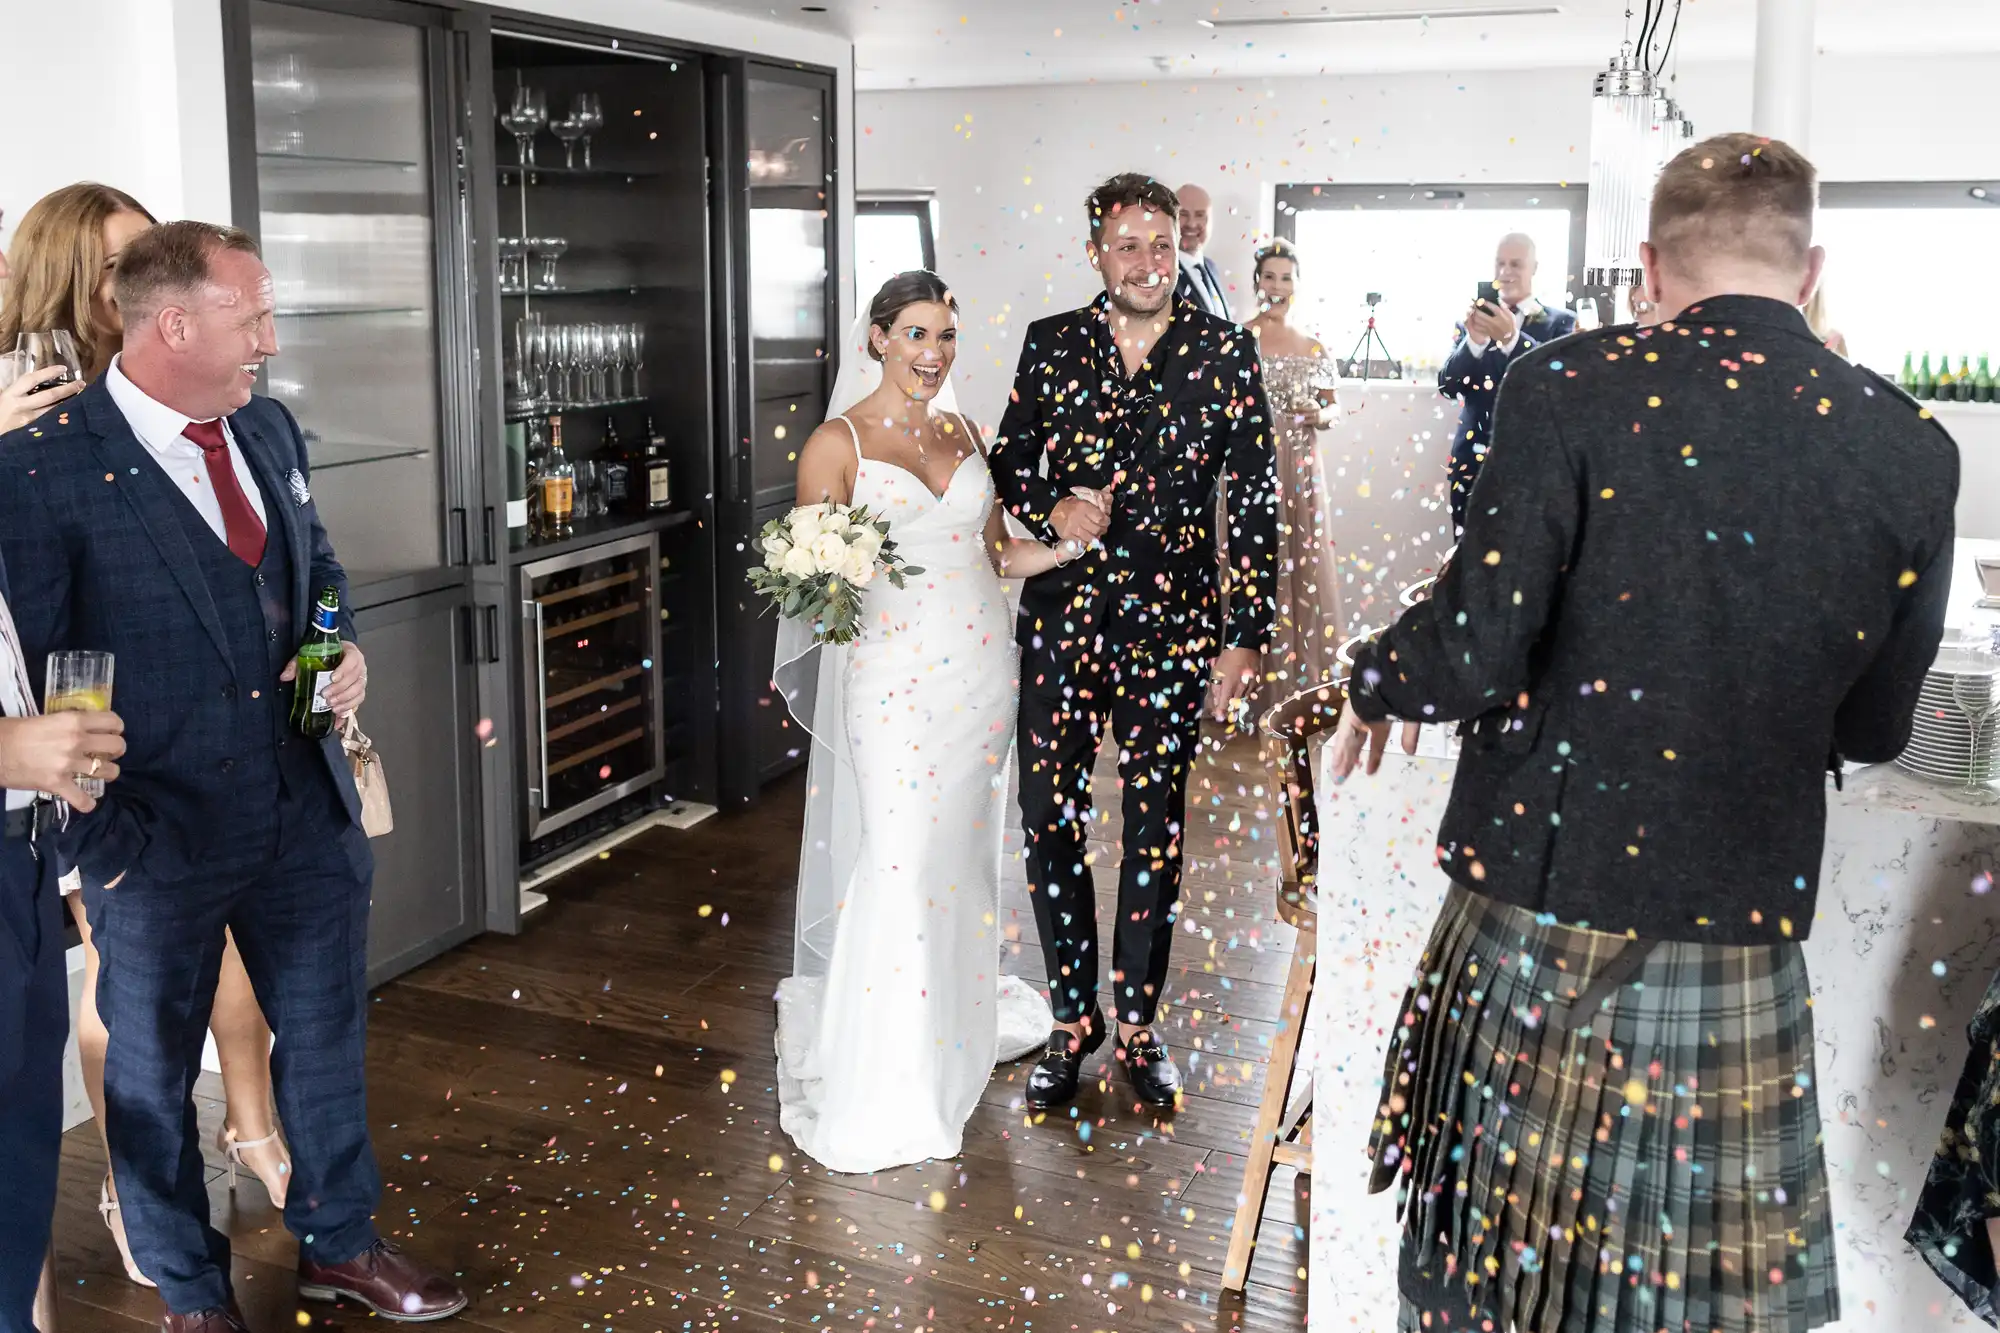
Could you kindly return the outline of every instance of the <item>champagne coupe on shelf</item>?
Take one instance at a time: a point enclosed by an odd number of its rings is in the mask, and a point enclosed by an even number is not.
[[[585,91],[576,95],[573,100],[569,119],[580,127],[585,169],[590,169],[592,165],[590,137],[604,124],[604,115],[600,95]]]
[[[66,371],[66,381],[80,381],[85,376],[72,334],[67,330],[48,331],[23,331],[18,335],[15,348],[17,356],[27,359],[22,374],[33,375],[37,372],[59,367]],[[42,376],[42,383],[48,388],[65,381]]]
[[[50,714],[72,711],[104,712],[111,709],[114,655],[103,651],[65,650],[50,653],[47,660],[44,712]],[[104,795],[103,780],[80,773],[75,775],[81,788],[94,798]]]
[[[534,258],[540,261],[541,274],[534,284],[535,290],[548,291],[557,291],[556,264],[567,248],[567,240],[559,237],[543,237],[529,240],[527,244]]]
[[[501,259],[500,272],[500,283],[503,294],[517,294],[528,290],[526,241],[519,237],[501,237],[498,242]]]
[[[574,170],[576,142],[587,133],[573,110],[568,116],[558,120],[553,118],[548,125],[549,131],[563,144],[565,152],[565,169]]]
[[[499,116],[500,123],[516,140],[519,165],[523,168],[535,167],[533,136],[548,120],[545,95],[542,90],[518,85],[508,109]]]

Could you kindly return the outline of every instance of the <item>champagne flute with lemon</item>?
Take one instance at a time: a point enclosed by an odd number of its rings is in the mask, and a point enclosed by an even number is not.
[[[85,650],[66,650],[51,653],[48,658],[45,688],[44,712],[50,714],[71,711],[105,712],[111,709],[115,655],[108,652]],[[93,775],[101,762],[93,758],[91,770],[75,775],[79,786],[92,797],[103,797],[105,783]]]

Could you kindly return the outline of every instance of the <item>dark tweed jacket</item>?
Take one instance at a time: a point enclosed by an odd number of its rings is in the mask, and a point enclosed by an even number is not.
[[[1889,383],[1825,350],[1796,309],[1770,299],[1709,299],[1654,331],[1618,326],[1534,350],[1514,363],[1500,388],[1491,452],[1471,497],[1463,540],[1430,597],[1356,655],[1353,706],[1366,719],[1471,720],[1439,841],[1442,868],[1464,886],[1571,924],[1653,938],[1744,945],[1805,938],[1814,916],[1829,762],[1890,760],[1907,741],[1921,684],[1940,640],[1952,565],[1958,453],[1945,431]]]

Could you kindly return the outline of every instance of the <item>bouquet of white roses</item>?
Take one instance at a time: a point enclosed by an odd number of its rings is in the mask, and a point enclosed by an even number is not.
[[[768,522],[758,540],[765,557],[762,566],[749,570],[749,583],[772,602],[782,617],[810,622],[817,643],[850,644],[858,635],[862,591],[879,575],[900,589],[906,577],[924,572],[897,557],[887,521],[873,517],[865,506],[818,504],[794,508],[786,517]]]

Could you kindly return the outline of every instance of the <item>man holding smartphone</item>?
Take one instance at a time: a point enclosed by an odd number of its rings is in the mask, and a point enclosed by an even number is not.
[[[1440,393],[1461,401],[1462,409],[1449,460],[1450,498],[1454,535],[1464,527],[1465,507],[1487,451],[1493,406],[1501,379],[1514,359],[1532,348],[1574,332],[1577,324],[1573,312],[1545,307],[1533,297],[1533,282],[1538,266],[1534,241],[1523,233],[1511,233],[1501,239],[1496,251],[1493,282],[1482,282],[1459,330],[1456,344],[1439,377]]]

